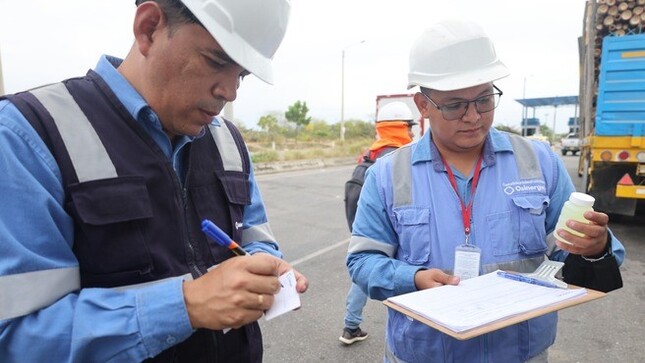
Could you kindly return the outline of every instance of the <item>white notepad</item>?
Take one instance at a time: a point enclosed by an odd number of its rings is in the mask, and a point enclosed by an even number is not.
[[[270,309],[265,312],[265,319],[270,320],[300,307],[301,303],[299,295],[296,289],[296,280],[294,271],[290,270],[279,277],[280,282],[282,286],[280,292],[274,296],[274,302]]]

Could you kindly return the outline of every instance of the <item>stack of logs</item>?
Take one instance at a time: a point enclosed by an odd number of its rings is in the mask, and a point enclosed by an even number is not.
[[[596,13],[596,21],[597,37],[603,37],[610,33],[616,35],[623,35],[633,33],[640,33],[645,26],[645,0],[599,0]]]
[[[594,49],[595,77],[598,77],[600,59],[602,51],[602,41],[605,36],[609,35],[620,36],[628,34],[636,34],[645,33],[645,0],[598,0],[596,8],[596,20],[595,24],[596,30]]]

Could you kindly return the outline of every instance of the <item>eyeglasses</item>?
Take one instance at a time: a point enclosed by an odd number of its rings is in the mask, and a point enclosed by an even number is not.
[[[421,92],[435,108],[441,111],[443,118],[448,121],[460,119],[467,113],[470,103],[474,104],[476,111],[480,114],[486,113],[491,111],[497,107],[500,98],[503,93],[500,89],[493,85],[494,89],[499,92],[481,96],[473,100],[450,103],[439,106],[427,95],[425,93]]]

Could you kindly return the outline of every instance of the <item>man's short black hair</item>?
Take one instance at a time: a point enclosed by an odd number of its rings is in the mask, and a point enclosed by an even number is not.
[[[187,7],[183,3],[181,0],[135,0],[135,5],[139,6],[141,4],[148,1],[156,2],[159,5],[167,19],[168,24],[171,29],[180,24],[195,24],[202,25],[201,23]]]

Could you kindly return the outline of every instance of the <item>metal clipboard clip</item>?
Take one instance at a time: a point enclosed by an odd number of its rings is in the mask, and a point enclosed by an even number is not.
[[[526,273],[522,274],[522,275],[546,282],[557,286],[557,287],[566,289],[568,286],[568,284],[556,278],[555,276],[560,270],[564,266],[564,262],[546,260],[532,273]]]

